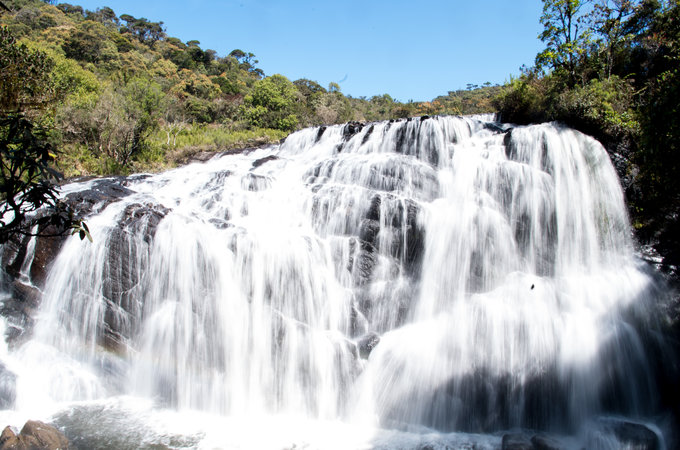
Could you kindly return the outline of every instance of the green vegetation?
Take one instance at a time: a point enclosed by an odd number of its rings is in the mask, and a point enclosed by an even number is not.
[[[48,75],[52,67],[52,63],[43,52],[33,51],[18,43],[6,29],[0,27],[0,224],[0,245],[20,235],[49,234],[60,234],[70,229],[81,234],[81,239],[89,235],[86,225],[74,217],[73,213],[58,197],[54,182],[61,177],[51,166],[55,157],[52,146],[48,140],[45,125],[41,123],[40,113],[50,104],[53,91]],[[41,207],[47,207],[45,212],[37,212]]]
[[[611,150],[621,153],[633,162],[631,169],[637,171],[633,192],[629,192],[629,201],[635,224],[642,236],[662,235],[670,240],[678,228],[680,207],[680,181],[679,172],[680,130],[679,126],[680,110],[680,6],[676,0],[545,0],[541,22],[545,28],[540,38],[547,46],[537,57],[535,67],[524,69],[522,75],[505,86],[494,101],[504,120],[520,124],[556,120],[594,136]]]
[[[344,96],[336,82],[326,88],[308,79],[291,81],[279,74],[265,76],[252,53],[237,49],[222,57],[213,50],[201,48],[199,41],[183,42],[167,34],[162,23],[125,14],[119,16],[108,6],[91,12],[75,5],[36,0],[3,0],[10,10],[0,16],[4,32],[40,54],[47,61],[42,76],[47,77],[52,107],[42,113],[40,120],[50,125],[49,140],[60,152],[56,161],[67,176],[111,174],[161,170],[186,161],[191,154],[201,151],[226,151],[239,147],[271,143],[302,127],[351,121],[370,121],[429,114],[460,114],[492,111],[491,98],[497,87],[459,91],[430,103],[401,103],[386,94],[369,98]],[[31,77],[17,76],[30,89]],[[3,82],[3,90],[17,92],[14,86]]]
[[[91,12],[76,5],[37,0],[3,0],[0,8],[2,80],[3,118],[27,119],[35,136],[51,148],[59,149],[46,168],[59,167],[67,176],[116,174],[161,170],[183,163],[200,151],[227,151],[246,146],[257,146],[277,141],[292,131],[306,126],[443,114],[471,114],[499,111],[504,120],[521,124],[558,120],[596,137],[610,149],[630,158],[635,191],[629,199],[638,229],[654,234],[668,222],[660,217],[680,217],[680,182],[677,153],[679,145],[678,110],[680,75],[680,14],[677,0],[544,0],[541,38],[546,48],[537,55],[534,67],[522,69],[520,76],[504,85],[472,85],[426,102],[399,102],[387,94],[356,98],[344,95],[336,82],[325,87],[310,79],[289,80],[280,74],[265,76],[254,54],[237,48],[224,57],[194,41],[184,42],[168,35],[162,23],[115,12],[108,6]],[[22,51],[25,65],[10,63]],[[9,122],[5,121],[3,136],[7,137]]]

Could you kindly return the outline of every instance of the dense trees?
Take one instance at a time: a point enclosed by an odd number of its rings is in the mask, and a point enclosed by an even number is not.
[[[242,111],[248,123],[253,126],[286,130],[294,130],[298,124],[298,118],[296,114],[301,97],[294,84],[282,75],[277,74],[257,81],[254,85],[251,93],[245,96]]]
[[[680,7],[676,0],[594,0],[590,1],[544,0],[543,31],[540,37],[546,42],[546,48],[537,58],[535,67],[524,71],[523,75],[504,88],[495,103],[505,120],[520,123],[559,120],[596,137],[612,150],[621,153],[632,162],[631,173],[637,173],[634,192],[630,193],[631,212],[642,235],[648,236],[679,228],[677,218],[680,211],[679,141],[680,95],[678,69],[680,65]]]
[[[54,127],[47,135],[50,144],[61,150],[56,159],[68,175],[123,173],[170,166],[185,159],[189,153],[202,150],[224,150],[223,145],[256,145],[304,126],[339,123],[353,120],[368,121],[427,114],[464,114],[490,111],[494,87],[455,92],[430,103],[401,103],[387,94],[356,98],[343,94],[337,82],[324,87],[315,81],[303,79],[292,82],[282,75],[265,76],[254,53],[236,48],[225,57],[193,40],[185,42],[167,34],[162,23],[126,14],[119,15],[107,6],[91,11],[74,4],[28,0],[3,0],[11,11],[2,15],[0,20],[14,36],[46,57],[52,65],[44,70],[46,90],[40,95],[50,102]],[[22,75],[14,78],[28,86],[31,76]],[[6,83],[2,83],[8,92],[19,92]],[[36,90],[30,101],[38,101],[41,97]]]
[[[546,49],[539,54],[536,59],[536,65],[538,69],[548,66],[554,71],[563,73],[571,85],[576,83],[576,67],[581,61],[590,42],[591,31],[587,25],[587,15],[581,14],[588,0],[544,0],[543,13],[540,20],[545,30],[539,36],[542,41],[546,43]]]
[[[354,98],[344,95],[336,82],[325,87],[312,80],[303,79],[292,82],[282,75],[265,76],[254,54],[237,48],[224,57],[194,40],[184,42],[167,34],[162,23],[126,14],[117,16],[113,9],[104,6],[92,12],[77,5],[36,0],[3,0],[11,11],[0,18],[10,32],[51,61],[52,65],[41,72],[47,79],[42,97],[52,100],[54,129],[48,136],[50,143],[62,150],[58,157],[68,175],[103,174],[162,167],[184,160],[187,152],[224,149],[220,147],[226,141],[238,145],[254,145],[304,126],[339,123],[354,120],[378,120],[422,114],[462,113],[490,111],[489,95],[478,95],[471,91],[432,103],[401,103],[386,94],[365,98]],[[13,78],[28,86],[35,75],[22,74]],[[248,141],[226,138],[230,134],[234,136],[250,136]],[[20,92],[4,81],[2,86],[9,92]],[[178,152],[178,147],[188,140],[192,145]],[[41,97],[36,90],[30,101],[38,101]]]
[[[52,97],[53,90],[49,78],[53,64],[46,54],[28,49],[25,45],[19,44],[6,28],[0,26],[0,244],[18,235],[29,234],[62,233],[71,228],[80,232],[82,237],[89,236],[86,225],[75,218],[72,212],[58,197],[55,183],[61,176],[51,167],[55,157],[54,150],[48,139],[49,116],[45,117],[44,112]]]
[[[4,120],[1,136],[7,152],[18,146],[19,136],[34,136],[25,142],[56,156],[69,175],[118,173],[161,168],[184,160],[191,152],[265,143],[299,127],[359,120],[368,121],[432,114],[467,114],[499,111],[505,120],[520,123],[559,120],[592,135],[636,164],[638,190],[632,204],[638,226],[656,232],[662,225],[650,218],[666,216],[680,217],[680,179],[678,175],[678,102],[680,98],[680,22],[678,0],[545,0],[542,16],[544,50],[537,55],[534,67],[522,69],[522,75],[503,86],[470,84],[466,90],[452,91],[429,102],[400,102],[386,94],[357,98],[344,95],[336,82],[325,87],[310,79],[289,80],[281,74],[265,77],[254,54],[238,48],[223,57],[194,40],[184,42],[168,35],[162,23],[125,14],[119,16],[108,6],[90,12],[76,5],[35,0],[1,0],[7,10],[1,15],[0,94],[4,113],[16,112],[13,124]],[[40,153],[26,156],[44,165],[33,170],[41,179],[47,177],[54,161]]]
[[[36,108],[50,101],[53,91],[49,76],[53,63],[44,52],[30,51],[25,45],[17,43],[11,32],[6,27],[0,27],[0,79],[0,110],[5,111],[17,112],[29,108]]]

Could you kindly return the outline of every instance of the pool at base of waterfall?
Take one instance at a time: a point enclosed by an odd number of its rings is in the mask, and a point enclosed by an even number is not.
[[[46,415],[31,416],[11,411],[0,411],[0,423],[20,429],[25,421],[36,418],[52,424],[66,435],[73,449],[197,449],[364,450],[452,450],[456,449],[483,450],[515,449],[606,450],[634,449],[639,450],[660,450],[665,448],[662,433],[655,425],[633,421],[618,417],[598,417],[586,423],[581,429],[570,435],[522,429],[505,430],[489,434],[467,433],[444,433],[424,427],[394,424],[394,428],[367,426],[365,420],[360,423],[345,422],[338,420],[315,420],[293,415],[255,415],[223,416],[197,411],[182,411],[155,408],[148,399],[123,396],[64,405],[53,405],[53,410]]]

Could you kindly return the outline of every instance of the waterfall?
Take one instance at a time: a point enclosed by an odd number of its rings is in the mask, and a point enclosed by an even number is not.
[[[87,220],[94,242],[68,238],[48,271],[31,338],[9,352],[10,366],[17,374],[15,411],[52,411],[123,396],[148,400],[152,411],[206,414],[215,417],[293,417],[404,432],[492,433],[519,428],[574,434],[591,418],[614,414],[644,421],[658,412],[659,390],[646,347],[658,317],[659,287],[634,252],[622,189],[605,149],[592,138],[554,123],[519,127],[495,122],[492,116],[428,118],[310,128],[292,134],[280,144],[235,155],[225,155],[155,175],[75,183],[64,188],[71,194],[107,183],[124,184],[124,195],[94,205]]]

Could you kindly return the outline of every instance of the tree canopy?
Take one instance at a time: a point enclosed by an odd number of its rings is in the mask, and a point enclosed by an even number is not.
[[[42,52],[29,50],[25,45],[19,44],[6,28],[0,26],[0,75],[1,79],[0,100],[0,244],[21,234],[42,234],[51,225],[49,233],[62,233],[69,229],[79,230],[81,237],[89,236],[86,225],[75,217],[72,211],[58,197],[56,183],[61,176],[52,166],[55,158],[54,149],[48,141],[47,130],[43,125],[33,123],[26,115],[37,116],[47,105],[53,91],[49,77],[54,63]]]
[[[525,70],[523,75],[504,88],[495,102],[504,120],[523,123],[557,120],[599,138],[610,150],[630,160],[629,174],[633,178],[628,197],[635,225],[643,236],[657,235],[671,229],[680,229],[679,215],[680,211],[680,157],[680,107],[680,7],[677,0],[544,0],[544,12],[541,19],[544,29],[540,36],[547,48],[536,57],[536,66]]]

